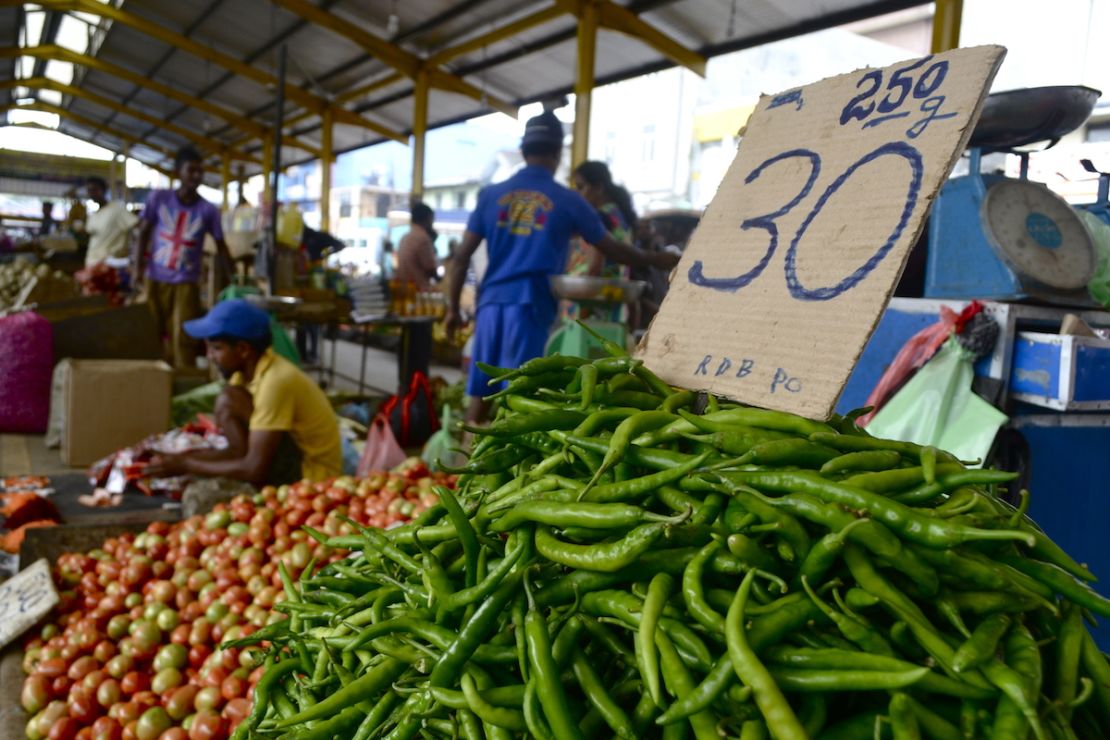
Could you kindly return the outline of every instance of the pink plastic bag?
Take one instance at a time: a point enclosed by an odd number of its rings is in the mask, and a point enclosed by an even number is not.
[[[46,319],[34,312],[23,312],[0,319],[0,432],[15,433],[44,433],[48,427],[53,360],[52,327]]]
[[[358,477],[364,477],[375,471],[388,471],[400,464],[407,459],[404,451],[398,443],[391,428],[388,418],[379,413],[371,422],[365,447],[357,468]]]

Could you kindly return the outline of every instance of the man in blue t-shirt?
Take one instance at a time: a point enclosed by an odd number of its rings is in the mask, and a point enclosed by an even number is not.
[[[553,180],[562,154],[564,131],[555,114],[546,112],[529,120],[520,146],[526,166],[504,182],[486,187],[480,194],[448,276],[450,288],[447,328],[450,335],[462,324],[458,306],[469,261],[483,239],[487,242],[488,266],[480,286],[471,367],[466,389],[471,398],[467,419],[475,422],[485,417],[489,405],[481,399],[493,391],[476,362],[514,368],[542,354],[557,311],[557,302],[549,286],[550,276],[564,273],[570,237],[578,235],[613,261],[636,266],[652,266],[669,271],[679,259],[670,253],[648,253],[610,237],[596,211],[578,194]]]

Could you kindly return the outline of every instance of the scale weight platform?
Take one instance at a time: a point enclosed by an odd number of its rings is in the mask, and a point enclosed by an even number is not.
[[[1096,305],[1086,288],[1095,270],[1098,257],[1090,233],[1078,214],[1068,203],[1045,186],[1024,178],[1018,179],[979,172],[981,153],[1006,150],[1038,141],[1055,140],[1084,123],[1100,93],[1083,87],[1055,87],[1013,91],[989,96],[980,124],[972,138],[969,174],[947,180],[937,198],[930,221],[925,297],[934,298],[1014,301],[1031,300],[1057,305],[1087,307]]]

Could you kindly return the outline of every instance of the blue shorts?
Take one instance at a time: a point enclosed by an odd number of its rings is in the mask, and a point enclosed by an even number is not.
[[[478,362],[498,367],[517,368],[526,361],[543,355],[551,323],[550,317],[540,317],[532,304],[488,304],[479,307],[476,319],[471,365],[466,389],[469,396],[484,397],[499,390],[504,384],[489,385],[490,378],[477,367]]]

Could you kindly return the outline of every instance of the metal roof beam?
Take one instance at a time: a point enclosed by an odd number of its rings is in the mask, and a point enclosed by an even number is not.
[[[459,17],[490,1],[491,0],[465,0],[420,23],[393,36],[390,41],[397,43],[418,36]]]
[[[193,33],[224,0],[212,0],[208,7],[182,31],[183,35],[187,37]],[[147,71],[144,76],[151,79],[177,51],[176,47],[170,47]],[[121,104],[126,106],[134,99],[142,88],[140,85],[133,85],[132,90],[122,99]],[[107,119],[108,123],[115,119],[115,112]]]
[[[449,48],[442,50],[431,55],[427,61],[431,64],[441,64],[457,57],[482,48],[494,43],[511,38],[521,32],[553,20],[566,14],[566,10],[558,4],[555,4],[497,28],[487,33]]]
[[[259,47],[245,56],[243,62],[250,64],[301,30],[310,25],[307,21],[301,19],[293,23],[284,30],[270,38]],[[216,80],[198,92],[196,97],[204,97],[210,94],[234,78],[234,73],[226,72]],[[171,120],[188,110],[188,105],[184,105],[166,115],[166,119]],[[325,0],[321,3],[321,7],[327,9],[334,5],[339,0]],[[228,127],[224,125],[214,133],[217,135],[226,131]],[[283,137],[283,146],[289,146],[288,139]],[[242,140],[241,136],[237,141]]]
[[[232,126],[260,138],[270,135],[269,128],[235,112],[143,76],[136,72],[88,55],[81,54],[57,45],[29,47],[0,47],[0,58],[9,57],[17,59],[23,55],[62,60],[140,85],[199,110],[204,111],[228,121]],[[319,149],[294,137],[286,136],[282,138],[284,145],[304,150],[315,156],[319,156]]]
[[[129,108],[115,101],[85,89],[68,85],[43,77],[18,80],[0,80],[0,88],[12,87],[20,85],[35,89],[51,89],[70,96],[84,99],[113,111],[148,123],[159,129],[163,129],[195,143],[203,149],[213,150],[217,153],[226,152],[236,159],[258,163],[259,159],[240,150],[228,147],[219,142],[166,121],[162,121],[133,107]],[[107,126],[113,122],[106,118],[102,125]]]
[[[101,130],[113,137],[132,145],[140,145],[161,152],[168,158],[172,159],[176,153],[157,145],[141,142],[135,137],[130,134],[104,126],[100,123],[74,112],[49,103],[38,101],[33,103],[6,106],[2,109],[11,110],[16,109],[33,110],[57,115],[61,118],[70,120],[88,128],[95,132]]]
[[[42,44],[53,44],[64,13],[58,12],[44,11],[44,20],[39,39],[37,43]],[[32,77],[39,77],[43,76],[47,60],[41,59],[36,59],[32,72]]]
[[[681,44],[652,25],[642,20],[634,13],[624,6],[618,5],[610,0],[598,0],[599,21],[602,26],[610,30],[626,34],[645,43],[678,65],[689,69],[703,78],[706,73],[707,57]],[[556,0],[561,3],[565,0]]]
[[[54,9],[72,9],[97,15],[128,26],[142,33],[204,60],[209,61],[265,87],[275,86],[278,81],[274,75],[184,36],[152,21],[119,8],[92,0],[39,0],[43,6]],[[337,123],[361,127],[402,142],[407,140],[400,134],[344,108],[335,107],[334,112]],[[331,105],[329,101],[312,94],[292,83],[286,82],[285,87],[286,95],[298,104],[318,112]],[[0,6],[11,6],[21,4],[19,0],[0,0]]]
[[[305,0],[273,0],[276,4],[313,23],[345,37],[360,45],[369,53],[413,80],[422,70],[428,73],[430,86],[467,96],[482,102],[513,117],[516,117],[516,108],[507,101],[491,95],[461,78],[434,65],[428,65],[418,56],[390,42],[364,30]]]

